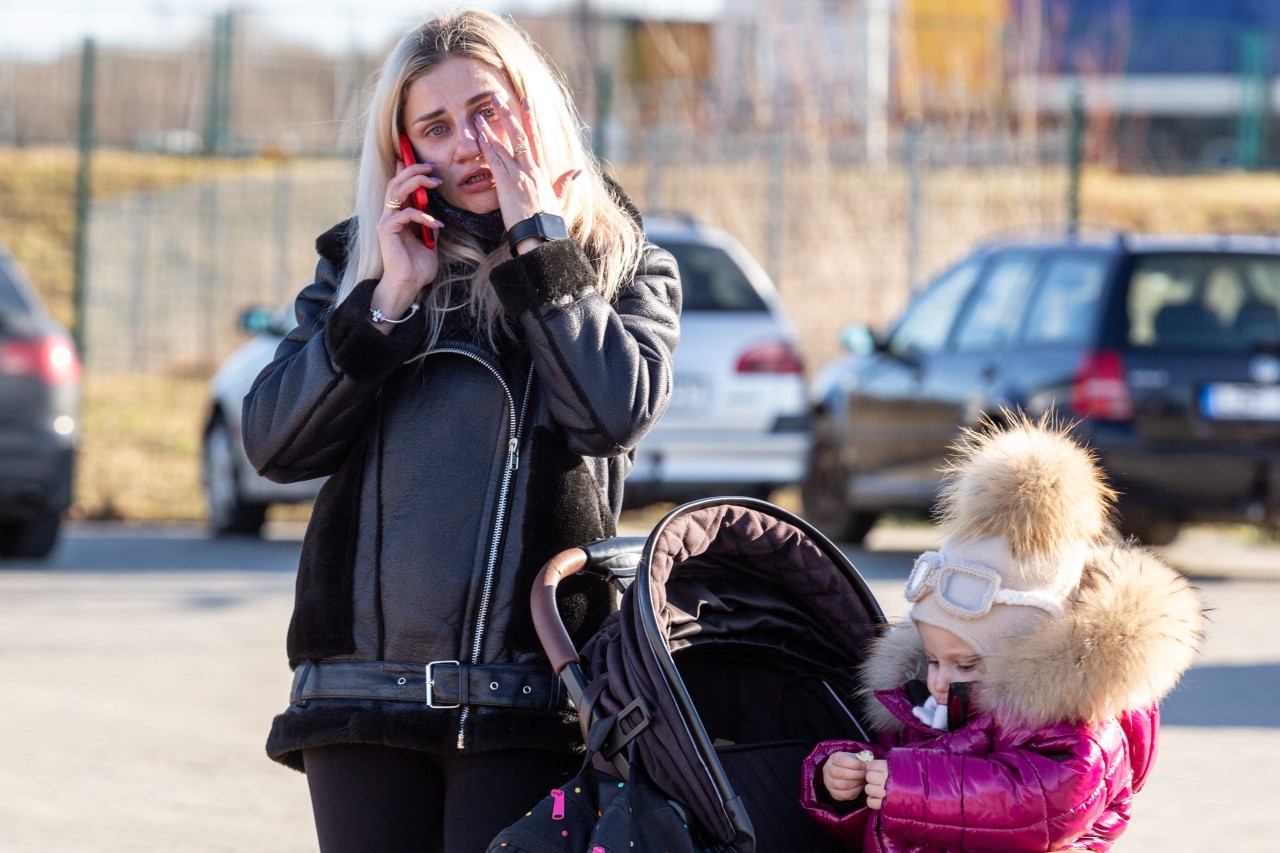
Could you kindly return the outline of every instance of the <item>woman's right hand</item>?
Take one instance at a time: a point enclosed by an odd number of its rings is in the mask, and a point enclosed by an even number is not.
[[[411,207],[408,202],[415,189],[437,187],[442,181],[430,176],[432,164],[415,164],[407,167],[397,160],[396,173],[387,184],[385,199],[398,201],[402,206],[398,209],[386,205],[377,225],[378,238],[383,264],[383,276],[374,293],[372,306],[390,318],[398,318],[405,314],[423,287],[435,279],[439,264],[438,251],[426,246],[421,237],[420,222],[437,231],[444,225],[429,214]]]
[[[831,797],[837,801],[847,801],[855,799],[863,792],[866,776],[867,764],[850,752],[834,752],[825,762],[822,767],[822,781]]]

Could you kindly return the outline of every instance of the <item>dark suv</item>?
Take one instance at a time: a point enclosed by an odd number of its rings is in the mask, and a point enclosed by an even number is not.
[[[56,543],[62,512],[70,505],[75,454],[79,436],[80,361],[71,339],[45,312],[12,258],[0,244],[0,557],[44,558]]]
[[[942,465],[961,429],[1018,409],[1034,416],[1047,412],[1078,423],[1078,435],[1092,446],[1120,494],[1120,529],[1150,544],[1168,544],[1186,522],[1235,521],[1275,525],[1280,519],[1280,241],[1258,238],[1167,238],[1116,236],[1098,240],[1045,240],[984,245],[936,278],[909,305],[886,339],[875,340],[864,327],[846,329],[847,355],[825,367],[810,388],[816,436],[801,491],[807,516],[830,535],[859,543],[883,512],[929,512],[936,499]]]

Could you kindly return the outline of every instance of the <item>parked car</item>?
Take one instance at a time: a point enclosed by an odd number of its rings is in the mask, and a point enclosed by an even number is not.
[[[1078,435],[1094,448],[1119,493],[1120,529],[1150,544],[1168,544],[1188,522],[1231,521],[1274,524],[1280,521],[1280,243],[1270,239],[1117,237],[1100,240],[1045,239],[984,245],[943,273],[913,299],[885,339],[875,340],[863,326],[845,331],[851,352],[823,369],[810,388],[815,437],[801,490],[806,516],[841,540],[859,543],[884,512],[928,513],[937,498],[941,468],[961,430],[1019,409],[1033,416],[1048,412],[1078,424]]]
[[[675,357],[674,394],[667,413],[641,443],[625,490],[627,506],[720,494],[762,496],[800,481],[809,444],[808,417],[797,336],[770,279],[746,249],[725,232],[687,219],[669,216],[646,218],[647,238],[672,252],[680,268],[684,293],[681,342]],[[321,481],[277,485],[258,476],[246,458],[239,434],[242,398],[294,323],[291,308],[275,312],[255,308],[242,316],[242,327],[256,336],[226,359],[210,384],[211,402],[203,433],[203,478],[211,526],[218,533],[258,533],[270,503],[311,501]]]
[[[647,217],[647,238],[671,252],[680,267],[683,297],[681,340],[674,357],[674,391],[667,413],[641,442],[624,492],[627,507],[663,500],[678,501],[713,495],[767,496],[774,490],[800,482],[810,439],[801,356],[794,327],[770,278],[743,245],[724,231],[686,219]]]
[[[15,260],[0,243],[0,558],[43,558],[51,552],[57,542],[62,515],[71,502],[75,463],[80,434],[79,418],[81,363],[76,347],[64,329],[49,316]]]

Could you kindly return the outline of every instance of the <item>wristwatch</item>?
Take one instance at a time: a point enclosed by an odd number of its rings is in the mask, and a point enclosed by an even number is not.
[[[540,212],[515,224],[506,232],[505,237],[510,247],[513,256],[517,254],[516,247],[522,240],[532,237],[538,237],[545,241],[568,238],[568,231],[564,219],[560,216],[545,212]]]

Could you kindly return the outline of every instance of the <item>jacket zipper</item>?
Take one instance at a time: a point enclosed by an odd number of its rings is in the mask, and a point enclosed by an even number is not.
[[[495,366],[474,353],[461,348],[438,348],[430,353],[449,353],[461,355],[472,359],[487,369],[498,381],[506,394],[511,414],[507,452],[488,558],[472,648],[469,663],[473,666],[479,662],[502,535],[504,530],[509,488],[515,471],[519,466],[519,440],[523,430],[528,401],[533,379],[533,366],[530,367],[518,412],[509,385]],[[456,746],[458,750],[465,749],[465,729],[470,710],[469,706],[461,708]]]

